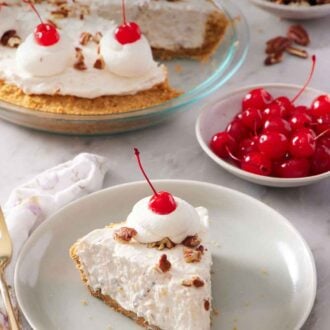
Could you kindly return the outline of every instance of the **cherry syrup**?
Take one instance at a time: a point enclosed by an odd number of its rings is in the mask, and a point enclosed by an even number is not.
[[[25,3],[28,4],[35,13],[39,19],[41,23],[36,26],[34,33],[34,38],[38,45],[45,46],[45,47],[54,45],[55,44],[60,40],[60,35],[56,28],[53,24],[45,23],[43,21],[41,17],[34,4],[29,0],[21,0]]]
[[[136,157],[138,164],[143,175],[148,183],[154,194],[151,198],[149,202],[149,208],[155,213],[163,215],[170,214],[176,209],[177,205],[174,199],[173,195],[168,192],[165,191],[157,192],[143,168],[140,157],[140,153],[138,149],[134,148],[135,157]]]

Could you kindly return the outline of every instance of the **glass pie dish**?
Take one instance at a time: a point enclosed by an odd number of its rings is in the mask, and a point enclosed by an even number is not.
[[[249,35],[247,22],[239,9],[230,0],[222,0],[221,4],[216,0],[215,2],[221,7],[229,19],[230,23],[221,45],[211,59],[206,62],[200,62],[189,60],[173,60],[166,62],[169,73],[170,84],[175,88],[184,92],[181,96],[159,105],[122,114],[96,115],[89,115],[85,116],[77,115],[54,114],[32,110],[0,101],[0,118],[22,126],[39,130],[63,134],[86,135],[95,135],[117,133],[138,129],[160,123],[182,110],[188,109],[188,105],[205,97],[219,88],[233,76],[244,61],[247,53],[249,42]]]

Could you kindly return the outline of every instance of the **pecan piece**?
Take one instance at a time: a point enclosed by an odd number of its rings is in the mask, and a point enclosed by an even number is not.
[[[96,60],[93,66],[96,70],[97,69],[101,70],[105,68],[105,63],[102,56],[99,56]]]
[[[290,26],[287,34],[288,38],[293,41],[297,44],[302,46],[306,46],[310,43],[310,39],[308,34],[306,30],[300,25],[293,25],[291,26]]]
[[[0,40],[2,45],[8,47],[12,48],[16,48],[20,45],[21,41],[21,38],[16,34],[16,30],[7,30],[3,35]]]
[[[187,247],[193,248],[198,246],[201,242],[201,241],[198,237],[198,235],[193,235],[195,236],[187,236],[182,242],[183,245]]]
[[[157,270],[158,268],[161,272],[165,273],[169,271],[171,267],[171,263],[170,262],[167,258],[167,255],[165,254],[163,254],[160,259],[157,265]]]
[[[209,311],[210,307],[210,303],[208,299],[204,299],[204,309],[207,311]]]
[[[290,46],[291,42],[289,38],[278,36],[267,41],[266,44],[266,51],[265,49],[266,54],[278,54],[283,52]]]
[[[177,245],[168,238],[165,238],[160,241],[151,243],[148,243],[147,246],[149,248],[157,248],[158,250],[162,250],[166,248],[169,249],[171,249]]]
[[[99,44],[101,39],[102,39],[102,35],[103,36],[101,32],[96,32],[92,37],[93,42],[96,42],[94,43]]]
[[[184,248],[184,258],[185,262],[189,263],[193,263],[198,262],[200,261],[202,256],[202,252],[198,250],[194,250],[189,248]]]
[[[186,287],[190,287],[194,286],[195,288],[199,288],[204,286],[205,282],[199,277],[197,276],[195,276],[188,280],[183,280],[181,284]]]
[[[88,44],[92,39],[92,34],[88,32],[82,32],[80,36],[80,38],[79,43],[84,46]]]
[[[122,243],[126,243],[130,242],[131,239],[137,235],[137,231],[135,229],[127,227],[121,227],[120,229],[114,232],[114,239]]]
[[[85,63],[85,59],[81,48],[77,47],[75,48],[76,52],[76,60],[74,64],[74,67],[76,70],[83,71],[87,69],[87,67]]]

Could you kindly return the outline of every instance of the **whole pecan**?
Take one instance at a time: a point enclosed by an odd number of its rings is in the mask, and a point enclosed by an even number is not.
[[[308,34],[306,30],[300,25],[293,25],[291,26],[290,26],[287,34],[288,38],[293,41],[297,44],[302,46],[306,46],[310,43],[310,39]]]
[[[266,54],[279,54],[284,52],[291,44],[290,38],[279,36],[276,37],[271,39],[267,41],[266,46],[266,51],[265,49]]]

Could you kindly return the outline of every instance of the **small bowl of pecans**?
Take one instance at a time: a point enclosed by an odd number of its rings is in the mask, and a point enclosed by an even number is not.
[[[299,20],[303,20],[314,19],[324,17],[330,15],[330,0],[251,0],[251,2],[262,9],[267,11],[282,18]]]
[[[314,72],[316,59],[313,55],[313,66],[307,82],[302,86],[283,84],[270,84],[245,87],[234,91],[218,99],[215,103],[206,105],[196,123],[196,134],[198,142],[207,155],[225,170],[245,180],[262,185],[276,187],[293,187],[306,185],[318,182],[326,178],[330,179],[330,95],[320,91],[307,87]]]

